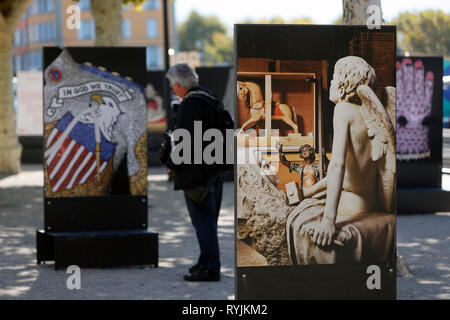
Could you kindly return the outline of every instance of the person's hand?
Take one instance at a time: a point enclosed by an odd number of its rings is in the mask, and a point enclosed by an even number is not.
[[[300,234],[304,235],[307,234],[311,237],[311,241],[317,245],[322,246],[329,246],[333,242],[333,238],[335,233],[335,227],[334,223],[328,218],[324,216],[319,223],[306,225],[300,230]]]

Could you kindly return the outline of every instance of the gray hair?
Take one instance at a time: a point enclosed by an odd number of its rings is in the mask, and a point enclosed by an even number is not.
[[[181,63],[173,66],[168,70],[166,74],[166,78],[172,83],[177,83],[183,87],[189,89],[198,86],[199,77],[193,69],[186,63]]]

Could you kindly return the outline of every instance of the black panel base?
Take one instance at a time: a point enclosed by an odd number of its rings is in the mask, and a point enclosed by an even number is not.
[[[366,272],[369,265],[331,265],[278,266],[264,267],[238,267],[236,274],[236,298],[246,300],[304,300],[327,299],[396,299],[396,270],[386,265],[378,265],[380,269],[380,287],[369,289],[367,283],[371,273]]]
[[[424,188],[442,188],[442,161],[429,163],[425,162],[414,161],[406,162],[397,161],[397,189]]]
[[[397,191],[397,213],[401,214],[408,213],[421,213],[444,212],[450,212],[450,192],[442,189],[428,188],[399,188]]]
[[[76,265],[80,267],[99,268],[135,265],[149,265],[158,266],[158,234],[144,230],[121,230],[99,231],[77,232],[46,232],[43,230],[38,230],[36,234],[37,262],[39,264],[46,261],[55,261],[55,269],[65,268],[71,265]]]

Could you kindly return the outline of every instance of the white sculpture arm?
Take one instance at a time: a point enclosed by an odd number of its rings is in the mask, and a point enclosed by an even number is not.
[[[325,177],[312,186],[303,188],[303,192],[302,194],[303,198],[308,198],[316,196],[318,196],[318,193],[327,189],[327,177]]]

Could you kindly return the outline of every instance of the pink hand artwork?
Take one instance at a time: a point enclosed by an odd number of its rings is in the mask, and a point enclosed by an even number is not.
[[[424,159],[430,157],[429,137],[428,137],[430,117],[431,114],[434,76],[433,72],[429,71],[425,74],[424,66],[421,60],[416,60],[413,65],[411,58],[404,58],[401,62],[397,62],[397,155],[397,159],[402,160]]]

